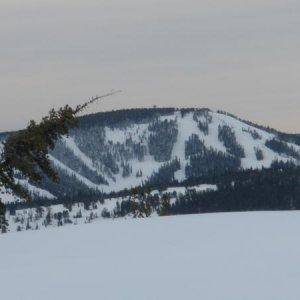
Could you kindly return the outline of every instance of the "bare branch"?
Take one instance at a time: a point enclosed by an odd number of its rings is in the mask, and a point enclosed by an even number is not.
[[[121,92],[121,90],[116,90],[118,91],[113,91],[109,93],[99,96],[97,96],[92,98],[88,101],[83,104],[77,106],[74,111],[74,115],[76,115],[81,112],[85,109],[90,105],[104,98],[117,94]]]

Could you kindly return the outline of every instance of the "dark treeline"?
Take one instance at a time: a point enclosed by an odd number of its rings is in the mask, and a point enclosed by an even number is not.
[[[79,118],[79,124],[80,128],[89,128],[96,125],[103,126],[117,127],[118,125],[122,125],[122,126],[128,122],[141,123],[146,121],[150,121],[154,119],[159,115],[169,115],[173,114],[176,110],[176,108],[158,108],[143,108],[129,109],[119,110],[107,112],[102,112],[94,114],[87,115]]]
[[[101,201],[107,197],[107,195],[103,194],[98,191],[94,190],[88,190],[90,191],[83,190],[85,191],[78,191],[76,195],[71,196],[59,197],[55,199],[51,199],[42,197],[35,197],[29,202],[21,201],[23,202],[12,202],[6,204],[6,208],[12,215],[15,210],[32,208],[47,207],[54,205],[62,204],[67,206],[68,205],[80,203],[84,203],[88,204],[97,201]],[[129,195],[129,190],[126,194]],[[126,193],[123,191],[124,195]]]
[[[177,198],[175,203],[171,207],[170,214],[186,214],[216,212],[245,211],[276,210],[296,210],[300,209],[300,167],[290,164],[274,163],[270,169],[254,170],[247,170],[235,172],[228,172],[231,174],[225,174],[216,179],[215,183],[217,184],[218,190],[204,193],[189,192],[188,194]]]
[[[140,216],[146,217],[146,211],[155,211],[160,215],[174,215],[225,212],[257,211],[286,210],[300,210],[300,168],[292,164],[274,163],[270,169],[255,170],[251,170],[235,172],[230,171],[216,177],[213,181],[217,185],[218,189],[204,192],[198,192],[194,189],[187,190],[187,192],[182,194],[178,194],[174,192],[160,196],[157,194],[150,194],[134,200],[130,197],[118,202],[113,214],[106,217],[123,217],[132,213],[133,206],[139,212]],[[185,183],[189,185],[199,183],[195,177],[194,182],[189,181]],[[174,198],[171,203],[170,198]]]
[[[300,155],[298,151],[291,146],[290,146],[285,142],[275,138],[271,139],[273,140],[269,140],[265,143],[268,148],[280,154],[284,154],[292,157],[296,159],[300,159]]]
[[[178,134],[177,122],[173,120],[167,121],[169,120],[160,121],[162,120],[157,120],[149,124],[148,128],[151,133],[149,137],[148,146],[150,155],[152,155],[156,161],[163,162],[170,160],[174,144],[176,143]]]
[[[116,127],[121,124],[129,122],[136,122],[138,123],[146,121],[150,121],[157,117],[157,115],[171,115],[176,111],[180,111],[182,116],[190,112],[204,113],[205,114],[211,110],[207,108],[176,108],[172,107],[164,108],[154,107],[152,108],[141,108],[118,110],[106,112],[101,112],[93,114],[86,115],[79,118],[79,127],[86,129],[95,126],[95,125]],[[300,145],[300,134],[292,134],[284,133],[274,129],[267,126],[260,125],[256,123],[246,120],[242,119],[232,114],[218,109],[218,113],[230,116],[245,123],[249,125],[257,128],[277,135],[279,139],[283,139],[287,142],[291,142]],[[0,140],[6,139],[12,132],[2,132],[0,135]]]
[[[280,139],[285,140],[283,141],[294,143],[298,145],[300,145],[300,134],[287,133],[281,132],[268,126],[260,125],[256,123],[240,118],[233,114],[220,110],[217,111],[217,112],[231,117],[236,119],[244,123],[257,128],[268,132],[276,135]]]
[[[232,128],[226,125],[222,125],[224,126],[219,126],[218,131],[218,136],[219,140],[223,143],[227,150],[230,154],[236,157],[243,158],[245,157],[245,153],[243,148],[237,141],[236,136]]]
[[[171,161],[166,163],[162,166],[160,167],[158,171],[151,175],[150,177],[145,184],[146,186],[150,186],[154,188],[158,186],[167,186],[169,182],[170,183],[174,182],[174,175],[176,171],[180,170],[180,161],[177,157],[175,159]]]
[[[169,187],[177,187],[179,186],[190,187],[201,184],[214,184],[218,187],[217,191],[201,192],[196,192],[192,190],[183,195],[175,195],[176,201],[171,205],[167,214],[173,215],[180,214],[187,214],[217,212],[248,211],[273,210],[296,210],[300,209],[300,168],[292,163],[288,163],[274,162],[270,168],[264,168],[261,170],[230,170],[223,172],[213,172],[205,176],[195,178],[191,178],[183,182],[174,181],[167,185],[157,181],[154,187],[149,184],[139,188],[140,192],[152,190],[164,190]],[[75,198],[66,197],[53,200],[45,199],[39,199],[30,203],[16,203],[8,204],[7,209],[13,211],[17,209],[38,207],[41,206],[49,206],[55,204],[68,204],[82,202],[89,203],[110,198],[122,197],[123,199],[120,204],[121,210],[120,216],[126,215],[129,210],[128,206],[131,201],[127,199],[133,195],[132,189],[127,189],[120,192],[100,195],[98,191],[92,191],[79,194]],[[149,195],[148,200],[153,212],[159,207],[159,200],[157,196]]]

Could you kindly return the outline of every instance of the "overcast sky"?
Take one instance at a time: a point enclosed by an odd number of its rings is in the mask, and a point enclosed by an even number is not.
[[[300,0],[294,0],[146,0],[19,0],[0,0],[0,131],[21,128],[32,118],[39,118],[51,108],[67,104],[77,104],[94,95],[104,93],[113,89],[122,89],[123,93],[106,100],[103,104],[94,106],[89,111],[98,111],[128,107],[157,106],[194,106],[224,109],[247,119],[259,122],[285,131],[300,132]]]

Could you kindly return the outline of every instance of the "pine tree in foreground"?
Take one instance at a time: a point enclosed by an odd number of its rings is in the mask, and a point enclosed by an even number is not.
[[[40,182],[45,176],[55,182],[59,183],[59,178],[57,173],[52,166],[48,154],[49,151],[54,149],[56,141],[61,137],[68,134],[70,129],[76,127],[78,123],[78,115],[90,105],[106,97],[113,95],[118,92],[112,92],[102,96],[97,96],[77,107],[73,108],[68,105],[58,110],[51,109],[48,116],[44,117],[40,123],[33,121],[30,122],[27,128],[14,134],[10,135],[4,143],[3,151],[0,158],[0,188],[28,201],[30,201],[31,197],[27,190],[15,181],[15,174],[22,175],[22,177],[34,182]],[[6,228],[7,224],[5,217],[5,207],[0,198],[0,228]]]

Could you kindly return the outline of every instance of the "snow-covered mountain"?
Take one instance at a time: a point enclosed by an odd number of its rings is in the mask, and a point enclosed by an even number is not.
[[[71,132],[70,137],[65,137],[58,142],[50,157],[61,178],[61,184],[57,185],[46,180],[37,187],[23,180],[22,182],[36,196],[50,199],[68,197],[87,197],[95,194],[115,192],[148,183],[156,187],[175,180],[180,182],[187,179],[205,176],[213,172],[228,170],[269,167],[275,161],[292,161],[298,165],[300,158],[300,143],[295,136],[280,133],[274,130],[256,125],[220,111],[212,111],[208,109],[195,109],[153,108],[116,111],[86,116],[81,118],[79,127]],[[13,200],[7,197],[8,201]]]

